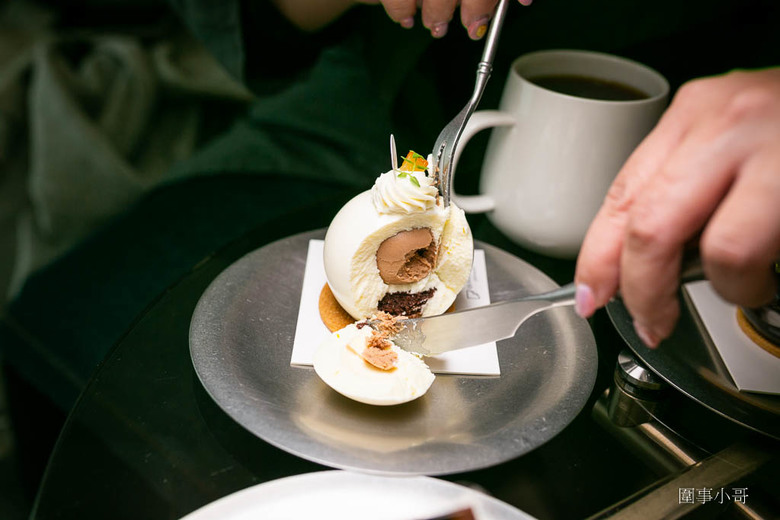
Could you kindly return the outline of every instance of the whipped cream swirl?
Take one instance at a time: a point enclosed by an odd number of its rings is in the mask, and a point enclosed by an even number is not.
[[[433,179],[421,171],[413,172],[400,172],[392,170],[379,176],[376,180],[371,193],[373,203],[379,214],[398,213],[406,214],[424,212],[436,206],[438,191]]]

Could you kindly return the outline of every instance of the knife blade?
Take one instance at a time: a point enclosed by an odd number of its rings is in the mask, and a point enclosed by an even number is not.
[[[392,341],[399,347],[410,352],[424,356],[438,355],[450,351],[487,343],[513,337],[523,322],[535,314],[554,307],[574,304],[575,285],[572,283],[548,292],[495,303],[488,305],[431,317],[397,320],[398,331],[392,336]]]
[[[398,330],[391,339],[401,349],[423,356],[433,356],[460,349],[513,337],[522,323],[535,314],[551,308],[575,304],[575,284],[572,282],[561,287],[544,293],[499,302],[485,306],[429,317],[399,320],[397,324]],[[705,275],[698,249],[694,247],[684,252],[681,264],[680,279],[681,283],[704,279]],[[615,297],[620,297],[619,291]]]

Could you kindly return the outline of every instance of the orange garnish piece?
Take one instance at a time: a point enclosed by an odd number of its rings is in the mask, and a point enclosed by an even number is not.
[[[409,151],[406,157],[403,158],[403,162],[399,169],[401,171],[411,172],[420,171],[424,171],[427,169],[428,163],[426,159],[421,155],[413,151]]]

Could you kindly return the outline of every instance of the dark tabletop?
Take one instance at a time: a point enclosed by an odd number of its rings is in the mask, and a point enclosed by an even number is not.
[[[191,315],[203,291],[218,274],[243,255],[270,242],[301,231],[281,222],[254,230],[205,260],[162,294],[140,316],[97,371],[70,414],[50,460],[35,506],[33,518],[178,518],[210,502],[244,488],[283,477],[328,469],[280,450],[249,433],[218,408],[199,383],[190,358],[188,336]],[[658,481],[659,477],[597,424],[590,414],[594,404],[610,383],[616,355],[623,346],[605,314],[598,314],[591,322],[599,349],[599,372],[593,393],[583,411],[554,439],[526,455],[491,468],[438,478],[477,485],[496,497],[538,518],[580,518],[591,516]],[[560,284],[572,279],[574,262],[540,257],[513,245],[484,219],[476,218],[473,225],[476,238],[512,252],[541,269]],[[306,222],[304,214],[291,221]]]
[[[326,469],[275,448],[247,432],[220,409],[205,392],[193,369],[188,346],[189,322],[196,304],[211,280],[243,255],[275,240],[324,226],[348,196],[342,187],[277,179],[264,170],[252,184],[198,183],[195,195],[143,205],[129,222],[120,222],[28,283],[25,291],[10,309],[14,331],[35,331],[36,344],[52,347],[42,354],[23,341],[8,345],[8,359],[69,414],[46,471],[35,505],[34,518],[178,518],[205,504],[243,488],[282,477]],[[584,48],[622,54],[659,69],[675,88],[690,78],[735,68],[776,64],[777,32],[770,29],[777,19],[776,1],[735,2],[662,2],[653,6],[619,2],[568,2],[565,9],[548,1],[529,11],[515,10],[518,30],[504,32],[504,54],[497,57],[496,69],[502,71],[519,51],[559,47]],[[591,516],[663,479],[592,419],[593,406],[610,384],[618,352],[626,346],[603,311],[590,320],[599,350],[599,372],[593,392],[580,414],[559,435],[530,453],[492,468],[439,478],[476,484],[498,498],[540,518],[581,518]],[[549,259],[518,248],[482,218],[470,219],[475,238],[513,253],[562,284],[572,280],[574,262]],[[313,168],[315,158],[331,147],[331,124],[323,124],[327,138],[307,153],[301,153],[300,139],[283,135],[274,123],[268,137],[293,151],[270,158],[307,166],[303,171],[341,171],[342,156],[327,168]],[[440,60],[447,88],[414,91],[410,98],[425,103],[448,92],[458,110],[473,85],[473,69]],[[248,132],[228,134],[228,152],[218,156],[238,170],[277,169],[268,157],[257,158],[258,136]],[[407,142],[425,142],[453,112],[447,109],[436,117],[419,118],[405,136]],[[280,107],[271,104],[253,112],[253,118],[238,130],[259,129]],[[377,138],[357,132],[358,145],[342,148],[354,154],[368,143],[385,143],[388,129],[376,124]],[[697,434],[725,436],[724,445],[742,436],[742,432],[701,423]],[[224,164],[206,153],[188,163],[195,170],[223,171]],[[79,370],[47,364],[58,351],[68,351]],[[400,77],[387,59],[373,60],[382,76]],[[496,101],[501,82],[482,101],[486,108]],[[269,70],[267,61],[247,59],[263,75]],[[480,156],[465,152],[461,164],[479,164]],[[207,26],[222,32],[224,27],[209,17],[201,18]],[[370,34],[365,48],[377,50],[377,35]],[[370,166],[379,162],[365,150],[361,160]],[[296,108],[303,95],[281,100]],[[351,112],[334,114],[352,125]],[[242,145],[247,152],[242,163],[235,155]],[[465,37],[453,55],[464,56]],[[511,47],[509,35],[513,33],[522,46]],[[393,117],[408,119],[406,111],[395,111]],[[180,266],[195,266],[181,277]],[[278,221],[265,220],[271,214],[284,216]],[[114,343],[117,330],[127,331]],[[593,30],[596,20],[606,29]],[[385,13],[376,12],[386,26]]]

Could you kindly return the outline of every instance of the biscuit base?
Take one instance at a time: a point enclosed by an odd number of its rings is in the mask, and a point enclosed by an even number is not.
[[[343,309],[336,299],[327,283],[325,283],[320,294],[318,304],[320,316],[323,322],[330,331],[334,332],[343,328],[357,321]]]

